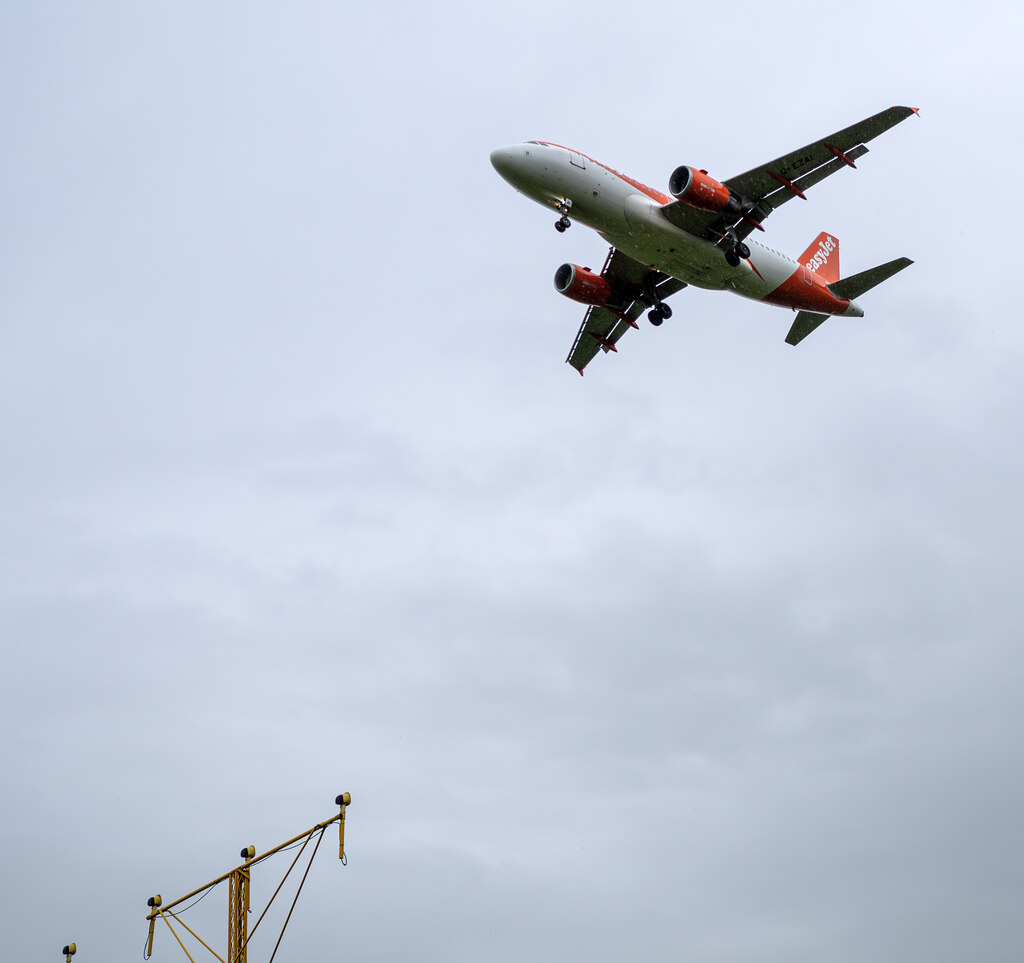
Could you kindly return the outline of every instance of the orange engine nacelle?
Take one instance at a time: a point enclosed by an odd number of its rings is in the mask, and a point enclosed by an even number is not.
[[[554,284],[557,291],[567,297],[581,303],[594,306],[601,306],[607,303],[612,293],[611,285],[606,279],[588,269],[574,264],[567,263],[559,266],[554,278]]]
[[[721,212],[727,210],[731,213],[742,214],[742,209],[736,197],[732,195],[728,187],[719,182],[704,171],[687,166],[680,166],[672,173],[669,183],[670,193],[677,199],[691,207],[710,212]]]

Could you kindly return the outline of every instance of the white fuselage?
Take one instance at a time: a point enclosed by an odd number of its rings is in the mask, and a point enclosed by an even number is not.
[[[789,307],[862,317],[860,306],[832,296],[823,282],[798,262],[748,236],[750,256],[734,267],[727,263],[720,247],[672,224],[660,209],[674,199],[573,150],[545,142],[529,142],[493,150],[490,160],[500,175],[520,192],[541,204],[555,208],[569,201],[569,217],[596,230],[610,244],[641,263],[693,285],[707,289],[728,290],[745,297]]]

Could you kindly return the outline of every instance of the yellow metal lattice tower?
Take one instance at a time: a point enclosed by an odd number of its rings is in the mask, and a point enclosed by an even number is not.
[[[148,905],[151,910],[147,917],[149,929],[145,955],[146,960],[152,955],[156,921],[162,919],[190,961],[194,962],[175,927],[180,926],[186,931],[221,963],[247,963],[247,948],[249,940],[260,924],[309,842],[316,839],[306,868],[270,958],[272,963],[326,828],[337,821],[339,834],[339,859],[347,864],[344,848],[345,814],[351,799],[350,793],[341,793],[334,801],[341,808],[338,814],[258,856],[255,847],[250,844],[240,851],[244,864],[165,906],[159,894],[149,898]],[[172,911],[189,900],[206,892],[224,880],[228,880],[228,945],[226,958],[219,955],[215,950],[181,919],[181,910]],[[266,907],[250,930],[249,926],[251,869],[254,865],[300,842],[301,846]],[[68,962],[76,947],[72,944],[64,949]]]
[[[228,879],[229,886],[228,955],[228,963],[246,963],[246,948],[248,936],[248,917],[250,902],[251,861],[256,855],[255,846],[249,845],[241,850],[240,855],[246,862],[231,872]]]

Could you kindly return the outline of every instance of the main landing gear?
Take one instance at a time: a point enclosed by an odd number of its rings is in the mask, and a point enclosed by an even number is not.
[[[650,273],[644,281],[644,299],[651,309],[648,313],[648,319],[652,325],[659,326],[672,316],[672,309],[659,298],[657,291],[655,279],[655,273]]]
[[[653,309],[648,312],[648,319],[652,325],[659,326],[666,320],[672,316],[672,310],[669,305],[659,302]]]
[[[735,267],[739,266],[741,260],[745,260],[749,258],[751,253],[749,248],[744,242],[740,241],[732,248],[725,252],[725,259],[729,265]]]
[[[572,225],[568,215],[572,206],[572,201],[567,198],[563,198],[561,202],[557,205],[557,209],[562,215],[559,221],[555,222],[555,228],[559,233],[563,233]]]

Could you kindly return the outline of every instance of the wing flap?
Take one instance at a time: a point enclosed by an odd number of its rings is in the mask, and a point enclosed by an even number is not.
[[[618,315],[604,308],[592,307],[588,309],[566,361],[581,372],[597,353],[599,349],[610,350],[606,345],[615,343],[625,331],[619,332],[613,341],[612,334],[619,322]]]
[[[892,107],[868,118],[724,182],[727,187],[751,199],[766,197],[779,186],[769,171],[799,184],[799,178],[834,160],[839,163],[829,174],[845,165],[843,160],[836,156],[835,149],[855,161],[853,150],[890,129],[916,112],[912,107]]]
[[[891,108],[723,182],[734,193],[739,195],[750,207],[747,217],[723,216],[694,209],[679,201],[664,205],[661,210],[672,224],[690,233],[729,247],[748,236],[772,211],[844,167],[850,165],[869,151],[865,144],[917,112],[914,108],[896,106]]]
[[[628,303],[621,305],[622,310],[599,306],[589,307],[565,361],[582,373],[587,364],[593,359],[599,350],[610,352],[629,329],[636,326],[636,322],[649,305],[643,293],[644,286],[653,275],[662,279],[654,284],[658,299],[664,300],[686,286],[686,282],[654,272],[647,266],[612,248],[601,274],[618,286],[625,286],[631,293],[627,295]]]
[[[834,158],[821,166],[798,177],[791,183],[802,192],[815,185],[834,173],[846,166],[843,160],[839,158]],[[777,208],[782,204],[798,196],[788,186],[777,186],[776,190],[764,197],[764,202],[770,205],[773,210]],[[846,152],[846,156],[852,160],[858,159],[870,151],[866,146],[861,145]]]

